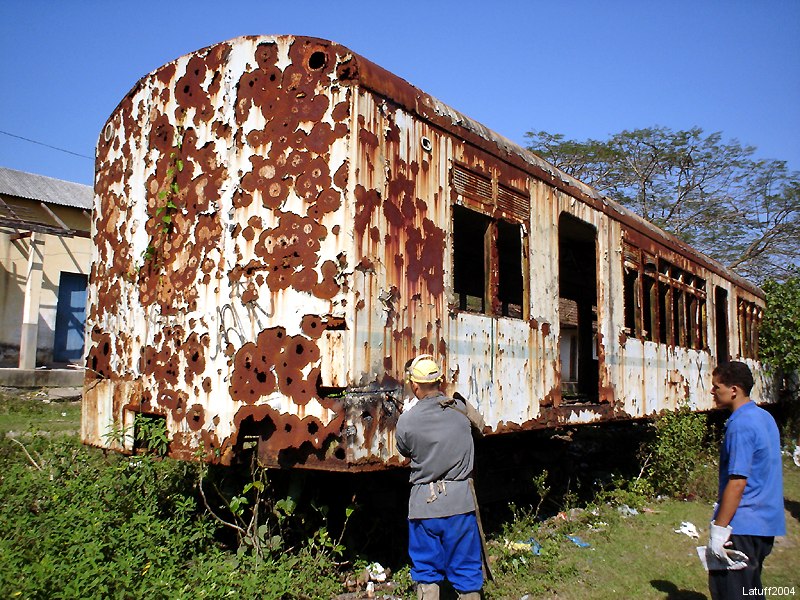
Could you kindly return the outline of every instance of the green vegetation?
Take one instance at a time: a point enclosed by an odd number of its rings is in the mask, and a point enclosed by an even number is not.
[[[292,532],[295,550],[274,541],[272,546],[258,548],[245,536],[232,543],[198,493],[199,483],[205,480],[215,491],[208,500],[221,520],[251,519],[248,515],[265,507],[253,494],[267,490],[263,470],[257,471],[261,486],[247,485],[237,490],[225,481],[227,470],[218,468],[211,474],[206,466],[158,458],[164,449],[156,421],[136,429],[148,453],[129,457],[81,446],[75,435],[33,435],[31,430],[0,441],[0,598],[132,598],[140,599],[181,598],[330,598],[342,587],[334,560],[343,549],[329,534],[324,519],[306,518],[305,528],[281,521],[283,530]],[[2,397],[0,420],[4,432],[21,424],[38,421],[39,429],[50,423],[50,406],[36,400]],[[271,512],[258,518],[256,536],[280,520]]]
[[[708,431],[708,420],[705,414],[692,413],[689,408],[684,406],[673,412],[667,412],[656,419],[653,425],[655,432],[652,442],[643,449],[645,470],[649,484],[655,493],[681,498],[701,498],[709,500],[716,500],[718,475],[716,470],[717,450],[715,431]]]
[[[21,395],[0,393],[0,438],[11,432],[14,434],[39,431],[51,434],[69,432],[76,434],[80,428],[80,402],[52,402],[46,403],[41,400],[47,396],[38,397],[36,392],[28,392]]]
[[[792,275],[784,281],[769,280],[764,283],[763,288],[767,297],[767,307],[760,332],[760,357],[771,366],[785,373],[791,373],[800,370],[800,313],[800,270],[796,267],[792,269]]]
[[[349,505],[329,526],[329,508],[277,490],[266,471],[253,465],[237,470],[159,458],[163,449],[160,420],[139,423],[135,429],[143,454],[128,457],[81,446],[74,435],[36,435],[19,427],[26,422],[73,432],[78,426],[75,407],[63,418],[65,404],[43,404],[40,399],[0,397],[0,432],[15,431],[15,438],[0,437],[0,596],[7,598],[285,598],[332,599],[347,589],[365,590],[363,573],[372,559],[353,550],[343,532],[355,508]],[[541,471],[531,479],[537,495],[529,506],[512,507],[512,516],[489,534],[490,558],[497,579],[486,586],[486,599],[505,599],[554,597],[571,599],[636,598],[707,598],[706,574],[701,569],[694,548],[705,542],[716,482],[716,441],[705,416],[683,411],[662,416],[651,426],[652,438],[642,447],[638,474],[604,479],[602,485],[586,481],[555,494],[557,472]],[[800,540],[800,470],[788,459],[784,465],[788,533],[766,561],[764,584],[798,588],[796,550]],[[394,597],[414,598],[407,564],[401,564],[392,576]],[[700,528],[699,541],[673,531],[685,520]],[[566,536],[576,536],[590,545],[582,548]]]
[[[796,266],[789,270],[791,275],[783,281],[769,280],[763,284],[767,302],[759,337],[759,355],[766,365],[774,371],[782,385],[780,390],[782,397],[781,407],[783,415],[782,432],[784,441],[788,446],[800,442],[800,326],[800,269]]]

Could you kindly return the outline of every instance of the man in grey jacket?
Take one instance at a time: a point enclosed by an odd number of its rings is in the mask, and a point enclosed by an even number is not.
[[[474,448],[466,404],[461,400],[449,398],[440,391],[441,372],[435,359],[429,355],[420,355],[409,364],[406,375],[414,395],[420,400],[400,416],[396,430],[396,442],[399,453],[411,459],[410,481],[412,485],[409,501],[409,553],[412,563],[411,577],[417,584],[417,597],[421,600],[437,600],[439,596],[439,582],[447,578],[459,594],[460,600],[478,600],[483,583],[480,534],[476,517],[476,508],[471,484],[474,456]]]

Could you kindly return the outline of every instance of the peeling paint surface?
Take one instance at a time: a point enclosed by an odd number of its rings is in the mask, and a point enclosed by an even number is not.
[[[694,409],[708,410],[713,347],[690,349],[643,341],[624,332],[622,240],[661,257],[727,291],[731,350],[738,339],[736,298],[763,307],[761,291],[529,153],[343,47],[325,40],[290,36],[242,37],[183,56],[141,79],[112,114],[101,133],[97,148],[93,233],[94,251],[87,321],[87,376],[82,429],[84,443],[132,452],[132,426],[137,412],[165,419],[173,457],[231,463],[241,456],[246,442],[255,442],[261,463],[271,466],[350,470],[376,469],[401,464],[394,445],[394,427],[404,404],[403,373],[405,362],[422,351],[436,356],[444,368],[447,392],[460,392],[480,408],[490,433],[649,416],[687,400]],[[597,283],[582,298],[582,369],[592,360],[592,394],[565,396],[559,300],[566,279],[558,226],[564,213],[586,225],[594,237],[596,259],[590,266]],[[464,261],[454,243],[454,205],[473,212],[486,222],[486,269],[481,310],[464,310],[454,283],[456,264]],[[500,243],[502,226],[513,232],[522,251],[510,267]],[[507,306],[505,269],[516,269],[519,295]],[[756,393],[765,400],[772,396],[756,361],[747,359],[758,372]],[[715,340],[715,321],[708,318],[706,340]],[[707,293],[709,314],[714,314],[713,294]]]

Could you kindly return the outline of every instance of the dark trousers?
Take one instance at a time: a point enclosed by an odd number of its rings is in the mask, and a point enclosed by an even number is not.
[[[774,537],[742,535],[732,535],[730,539],[733,549],[741,551],[749,557],[748,566],[744,569],[736,571],[729,570],[717,571],[709,571],[709,584],[712,600],[732,600],[736,599],[759,600],[764,600],[761,573],[764,561],[771,551],[774,543]]]

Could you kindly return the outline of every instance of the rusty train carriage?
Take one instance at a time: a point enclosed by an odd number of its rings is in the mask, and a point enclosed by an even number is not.
[[[686,399],[694,409],[710,409],[710,369],[720,355],[740,355],[757,368],[755,341],[764,296],[760,290],[535,156],[340,45],[311,37],[242,37],[184,56],[144,77],[117,107],[100,134],[96,158],[95,253],[91,281],[82,436],[85,443],[132,452],[136,413],[166,419],[172,456],[230,463],[244,447],[256,443],[263,464],[342,470],[383,468],[398,463],[392,432],[402,406],[402,373],[405,362],[417,352],[433,353],[443,362],[448,389],[469,396],[481,410],[492,433],[649,416]],[[770,398],[769,383],[758,368],[756,395]]]

